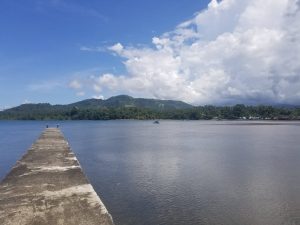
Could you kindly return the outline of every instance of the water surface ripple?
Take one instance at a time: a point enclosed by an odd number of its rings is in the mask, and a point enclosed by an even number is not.
[[[294,122],[244,122],[200,121],[161,121],[159,125],[154,124],[150,121],[70,121],[60,123],[64,133],[87,175],[112,215],[116,225],[193,225],[197,224],[212,225],[279,225],[300,224],[300,123]],[[0,177],[5,174],[41,131],[46,122],[0,122],[1,147],[0,158]]]

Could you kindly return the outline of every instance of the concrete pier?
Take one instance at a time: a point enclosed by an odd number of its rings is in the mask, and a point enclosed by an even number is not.
[[[35,142],[24,156],[18,161],[11,171],[0,184],[0,224],[3,225],[113,225],[112,219],[104,205],[83,173],[79,163],[59,129],[53,128],[47,128],[41,135],[39,139]]]

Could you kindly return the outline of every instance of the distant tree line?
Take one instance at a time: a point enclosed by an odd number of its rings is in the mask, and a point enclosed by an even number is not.
[[[219,119],[221,120],[226,119],[231,120],[244,119],[255,120],[259,119],[264,120],[300,120],[300,108],[296,107],[278,107],[261,105],[257,106],[246,106],[242,104],[238,104],[234,106],[202,106],[185,109],[160,109],[162,110],[133,107],[112,107],[90,108],[68,107],[62,107],[44,108],[40,106],[38,107],[30,107],[20,110],[8,110],[0,112],[0,119],[5,120],[104,120],[127,119],[138,119],[142,120],[157,119],[189,120],[204,120]]]

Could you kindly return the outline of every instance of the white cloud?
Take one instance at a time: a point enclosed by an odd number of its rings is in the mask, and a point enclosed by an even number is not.
[[[102,95],[95,95],[93,96],[92,97],[92,98],[97,99],[104,99],[104,96]]]
[[[81,92],[77,92],[76,95],[79,96],[84,96],[85,94],[85,92],[83,91],[79,91]]]
[[[166,99],[178,99],[198,104],[237,103],[237,102],[254,103],[272,103],[279,102],[300,103],[300,3],[296,0],[226,0],[220,1],[212,0],[207,9],[195,15],[191,20],[181,23],[172,31],[152,39],[153,47],[125,47],[120,42],[108,48],[122,58],[127,71],[126,75],[104,74],[90,79],[91,88],[96,85],[95,91],[109,94],[126,92],[136,95]]]
[[[119,54],[121,54],[124,48],[122,44],[118,43],[108,48],[110,50]]]
[[[101,92],[102,90],[101,86],[96,83],[94,83],[93,86],[93,90],[96,92]]]
[[[24,104],[28,104],[33,103],[27,99],[26,99],[21,103]]]
[[[105,52],[106,50],[106,48],[102,47],[93,47],[81,46],[80,49],[81,51],[94,52]]]
[[[82,83],[81,85],[80,81],[76,80],[74,80],[70,82],[69,87],[74,88],[72,89],[77,89],[77,90],[82,88]]]

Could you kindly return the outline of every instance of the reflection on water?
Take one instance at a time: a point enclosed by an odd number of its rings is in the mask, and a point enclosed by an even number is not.
[[[155,125],[150,121],[79,121],[77,122],[64,122],[61,126],[74,151],[77,155],[86,173],[112,215],[116,225],[145,225],[149,224],[188,225],[200,224],[223,225],[255,225],[300,224],[300,128],[299,123],[273,123],[193,121],[161,121],[160,125]]]

